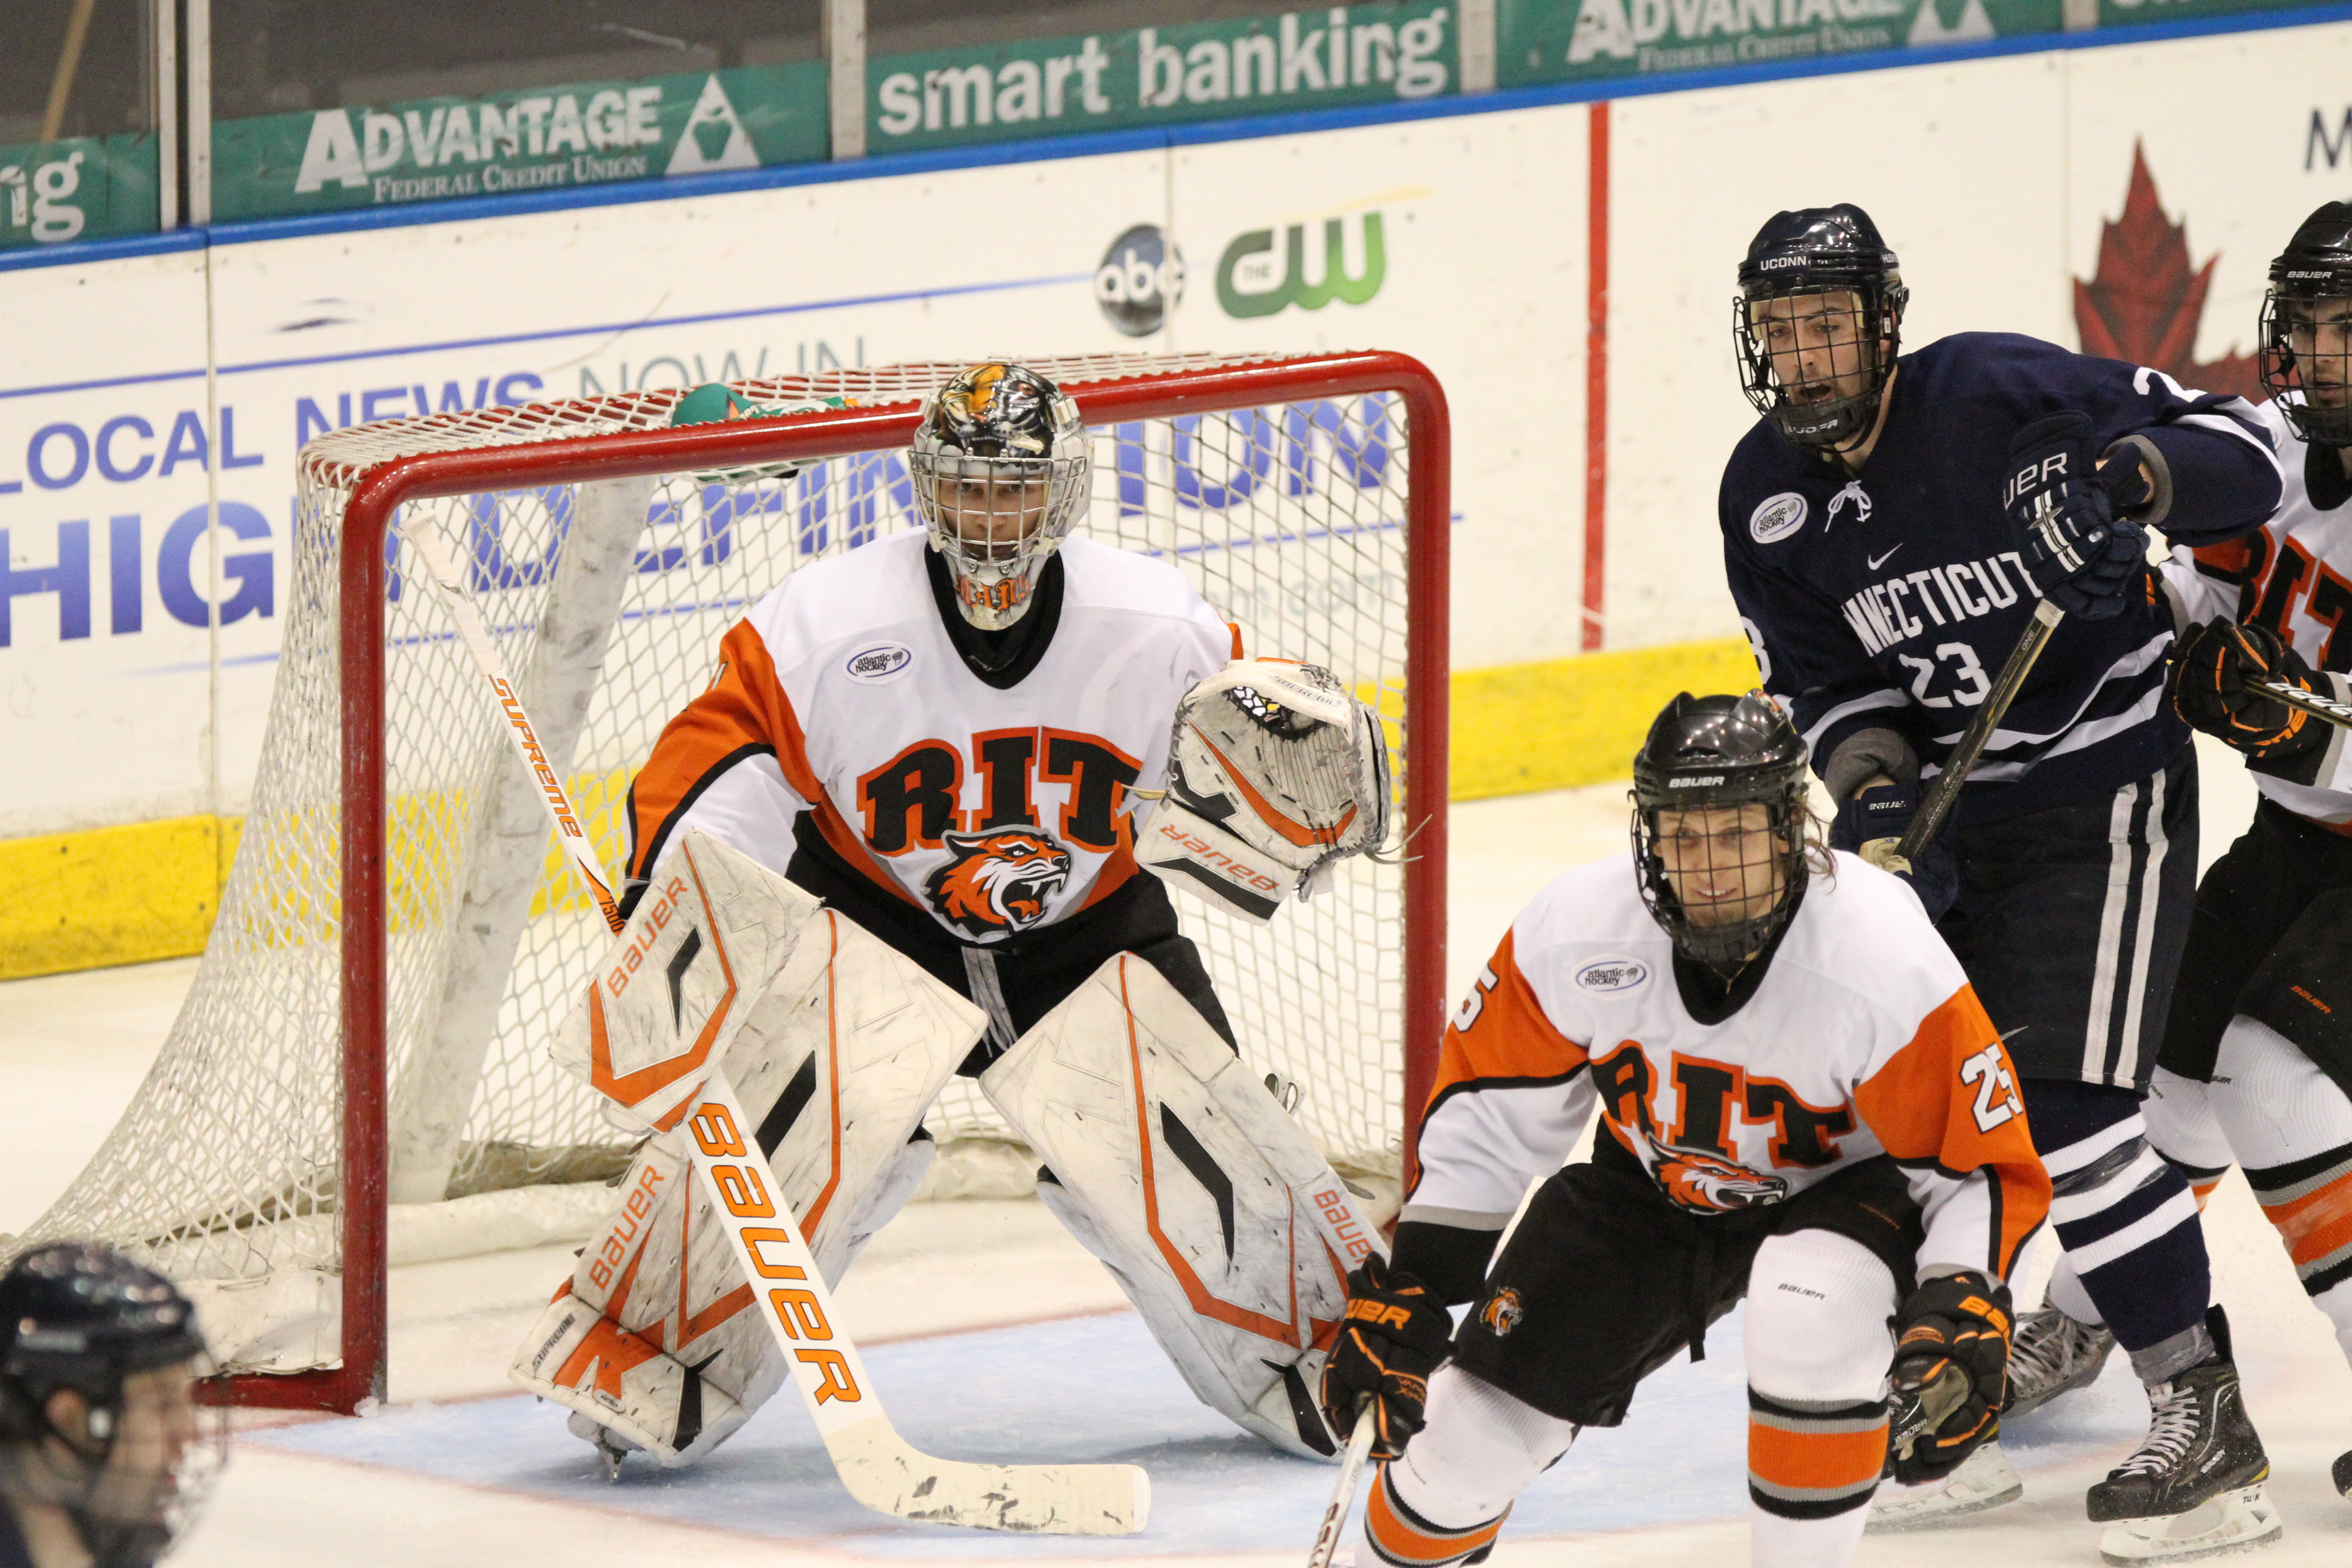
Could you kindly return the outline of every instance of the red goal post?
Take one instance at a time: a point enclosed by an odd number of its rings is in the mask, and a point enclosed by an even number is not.
[[[724,477],[906,448],[918,424],[919,394],[955,367],[927,366],[744,385],[752,401],[840,389],[853,405],[675,428],[665,424],[677,391],[387,423],[320,437],[303,451],[304,485],[333,484],[346,499],[333,526],[339,752],[337,989],[341,1047],[341,1148],[331,1207],[340,1266],[340,1364],[236,1376],[235,1400],[253,1405],[348,1411],[385,1392],[392,949],[404,913],[391,841],[396,803],[387,784],[387,692],[393,664],[419,636],[392,636],[387,609],[399,604],[391,531],[401,510],[435,500],[573,487],[647,476]],[[1130,430],[1158,423],[1202,456],[1211,429],[1243,428],[1237,462],[1219,493],[1237,492],[1263,446],[1336,437],[1310,427],[1328,406],[1393,409],[1402,419],[1402,517],[1378,524],[1402,533],[1407,626],[1401,677],[1382,692],[1402,752],[1402,826],[1411,836],[1402,879],[1402,938],[1363,936],[1402,950],[1364,959],[1367,975],[1399,968],[1402,1163],[1409,1181],[1415,1121],[1433,1083],[1444,1011],[1449,437],[1445,395],[1428,369],[1402,353],[1363,352],[1286,358],[1034,361],[1074,396],[1090,427]],[[453,716],[486,700],[471,685],[434,696]],[[1279,465],[1268,458],[1256,482],[1272,492]],[[1249,411],[1308,408],[1280,423]],[[1215,487],[1194,474],[1192,506]],[[1282,589],[1307,605],[1314,591]],[[239,858],[257,851],[250,826]],[[1195,911],[1180,898],[1189,931]]]

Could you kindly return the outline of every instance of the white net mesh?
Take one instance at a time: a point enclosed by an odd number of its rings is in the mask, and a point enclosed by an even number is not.
[[[332,1360],[341,1127],[339,536],[353,480],[396,455],[518,445],[667,424],[677,392],[381,423],[322,437],[305,449],[284,645],[255,794],[217,921],[190,994],[148,1081],[95,1160],[22,1242],[73,1235],[131,1247],[214,1300],[249,1299],[229,1359],[279,1370]],[[630,1140],[604,1121],[593,1092],[545,1061],[542,1045],[611,940],[530,816],[501,832],[497,791],[519,771],[482,689],[425,584],[404,580],[396,547],[388,591],[385,744],[389,998],[386,1035],[395,1199],[430,1199],[606,1176],[624,1165]],[[623,486],[526,488],[427,502],[528,700],[551,703],[568,660],[585,712],[565,771],[607,865],[619,866],[626,787],[666,721],[710,680],[721,634],[798,566],[917,523],[901,453],[814,461],[792,476],[680,473]],[[1258,652],[1325,665],[1390,716],[1395,745],[1408,642],[1403,404],[1379,395],[1297,401],[1097,429],[1093,498],[1083,531],[1173,562]],[[1300,1116],[1341,1170],[1394,1173],[1400,1132],[1403,916],[1400,869],[1356,858],[1329,894],[1288,906],[1267,929],[1227,920],[1178,897],[1251,1064],[1304,1087]],[[600,665],[543,642],[572,524],[603,491],[627,509],[627,551]],[[911,365],[740,384],[755,404],[841,395],[865,405],[913,402],[959,366]],[[1028,362],[1084,397],[1085,383],[1231,362],[1104,358]],[[955,1079],[928,1121],[940,1140],[1004,1131],[976,1088]],[[488,921],[479,866],[501,851],[527,869]],[[470,1005],[450,999],[487,965],[488,988]],[[544,736],[569,729],[561,713],[534,711]]]

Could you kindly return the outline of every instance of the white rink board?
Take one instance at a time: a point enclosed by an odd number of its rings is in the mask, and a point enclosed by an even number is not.
[[[275,667],[297,437],[327,426],[440,408],[898,359],[1011,353],[1391,347],[1423,357],[1447,383],[1455,419],[1454,667],[1562,657],[1579,647],[1584,489],[1588,105],[1575,103],[1273,137],[404,227],[244,241],[199,251],[9,273],[11,353],[0,365],[0,521],[13,573],[54,568],[67,523],[88,525],[90,632],[61,641],[56,592],[18,593],[0,671],[13,742],[43,763],[0,775],[0,837],[246,805]],[[2092,275],[2102,224],[2120,214],[2135,142],[2144,147],[2168,216],[2187,217],[2193,266],[2221,253],[2198,341],[2201,358],[2249,346],[2265,261],[2309,207],[2352,186],[2352,144],[2333,169],[2308,132],[2315,110],[2335,134],[2352,72],[2352,23],[1658,94],[1613,103],[1606,646],[1626,647],[1727,635],[1738,628],[1722,581],[1712,504],[1723,458],[1748,421],[1728,341],[1734,265],[1754,226],[1776,206],[1857,199],[1881,220],[1916,296],[1909,342],[1971,327],[2027,331],[2074,346],[2074,281]],[[1340,222],[1345,268],[1360,277],[1369,215],[1381,220],[1384,273],[1370,299],[1234,317],[1218,302],[1218,259],[1239,235],[1303,230],[1308,282],[1320,280],[1323,226]],[[1094,301],[1095,274],[1116,235],[1147,222],[1171,233],[1190,268],[1182,300],[1159,333],[1122,337]],[[191,443],[163,476],[174,424],[205,405],[206,284],[218,399],[236,437],[216,481],[224,515],[253,535],[175,536],[191,587],[166,596],[160,584],[171,525],[205,502],[205,471]],[[139,630],[117,619],[112,517],[140,517]],[[37,483],[27,449],[47,426],[42,476],[59,481],[110,424],[113,479],[92,454],[72,483]],[[247,607],[215,637],[203,623],[202,596]]]

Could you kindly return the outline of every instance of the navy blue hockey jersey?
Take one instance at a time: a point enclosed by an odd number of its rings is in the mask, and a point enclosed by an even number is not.
[[[1718,496],[1729,584],[1769,691],[1788,704],[1819,768],[1847,736],[1867,728],[1892,728],[1908,738],[1932,779],[2031,619],[2037,596],[2000,495],[2013,434],[2042,415],[2071,407],[2089,416],[2098,448],[2137,434],[2158,492],[2150,525],[2193,547],[2257,529],[2277,506],[2282,480],[2267,433],[2243,399],[2185,390],[2163,374],[2007,333],[1948,336],[1900,358],[1885,426],[1860,476],[1790,444],[1761,420],[1733,452]],[[2063,622],[1971,773],[1956,812],[1960,823],[1989,821],[2091,797],[2158,771],[2189,740],[2162,694],[2171,614],[2150,585],[2114,619]]]

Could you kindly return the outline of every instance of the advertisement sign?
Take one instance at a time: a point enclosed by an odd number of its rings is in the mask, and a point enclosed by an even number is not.
[[[822,160],[828,154],[824,66],[806,61],[645,79],[519,89],[470,99],[439,98],[378,107],[341,107],[220,121],[214,129],[214,211],[223,221],[434,200],[497,195]]]
[[[1458,91],[1457,9],[1451,0],[1391,0],[1237,20],[1182,23],[1117,32],[877,57],[867,64],[868,151],[885,153],[1360,104],[1423,100]]]
[[[159,227],[156,140],[152,134],[121,134],[0,147],[0,249],[149,233]]]
[[[2062,0],[1497,0],[1497,84],[1509,86],[1758,65],[1781,65],[1847,54],[2061,32]]]

